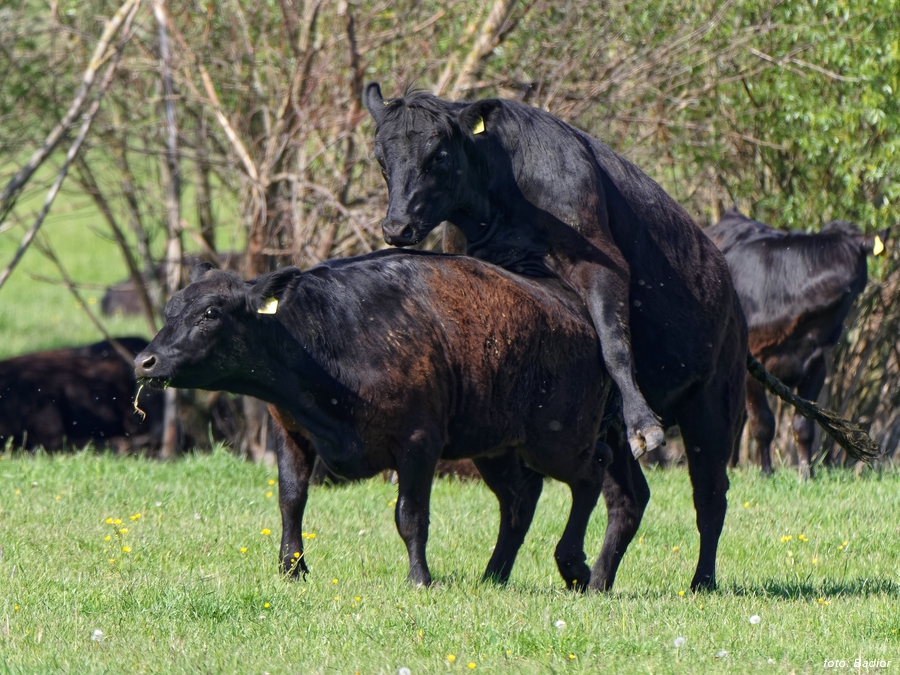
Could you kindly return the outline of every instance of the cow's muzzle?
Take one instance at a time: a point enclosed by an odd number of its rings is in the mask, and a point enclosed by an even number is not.
[[[162,374],[161,358],[157,353],[146,350],[136,356],[134,362],[136,379],[140,381],[146,381],[153,387],[161,386],[170,379]]]
[[[416,244],[420,241],[421,237],[418,231],[411,223],[388,219],[387,218],[382,221],[383,238],[389,245],[396,246],[407,246]]]

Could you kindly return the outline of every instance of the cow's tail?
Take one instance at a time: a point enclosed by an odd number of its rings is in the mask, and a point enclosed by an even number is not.
[[[816,404],[795,394],[785,385],[766,370],[763,365],[748,352],[747,357],[747,368],[751,375],[765,386],[769,391],[790,404],[803,416],[819,424],[852,458],[869,463],[881,455],[881,450],[860,425],[844,419],[832,411],[820,407]]]

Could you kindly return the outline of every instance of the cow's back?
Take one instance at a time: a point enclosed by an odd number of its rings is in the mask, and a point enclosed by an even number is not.
[[[509,441],[522,442],[542,428],[593,439],[602,410],[598,410],[607,379],[599,357],[596,333],[581,301],[555,281],[525,279],[476,258],[389,250],[348,261],[331,263],[309,272],[323,276],[318,284],[341,290],[340,301],[331,302],[330,319],[322,312],[321,321],[333,320],[335,339],[327,346],[334,369],[384,419],[399,417],[402,409],[431,410],[438,424],[448,424],[449,441],[445,457],[472,454],[471,444],[487,449]]]

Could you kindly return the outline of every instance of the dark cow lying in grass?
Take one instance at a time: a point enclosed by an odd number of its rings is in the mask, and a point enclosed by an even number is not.
[[[747,343],[747,331],[725,260],[688,215],[658,184],[607,146],[541,110],[512,101],[493,99],[468,104],[445,101],[420,92],[385,101],[377,83],[365,88],[366,104],[377,125],[374,152],[389,188],[389,207],[382,226],[388,244],[414,245],[445,219],[459,227],[468,241],[467,253],[529,276],[559,276],[584,299],[598,332],[607,369],[621,389],[628,438],[621,440],[638,454],[663,441],[662,429],[646,404],[659,416],[663,427],[679,424],[686,449],[701,542],[698,566],[691,588],[715,586],[716,551],[726,512],[727,466],[743,420]],[[642,518],[649,492],[639,464],[623,461],[612,464],[603,492],[611,517],[601,557],[605,588],[612,585],[619,562]]]
[[[506,581],[531,521],[542,487],[542,473],[569,484],[574,499],[569,521],[554,555],[567,586],[583,590],[592,578],[582,550],[586,527],[600,494],[610,448],[597,441],[610,384],[598,355],[596,334],[581,302],[555,282],[526,280],[472,258],[385,250],[365,257],[329,262],[305,272],[289,267],[246,282],[227,272],[195,267],[191,284],[174,296],[166,307],[166,325],[135,361],[137,377],[155,384],[229,391],[264,399],[283,428],[279,452],[279,483],[283,530],[280,557],[284,572],[307,572],[300,532],[310,471],[317,452],[331,470],[350,479],[370,476],[387,468],[398,471],[397,527],[409,553],[409,581],[427,586],[432,580],[425,557],[431,487],[438,458],[470,457],[500,502],[500,532],[484,577]]]
[[[749,326],[749,345],[751,353],[774,375],[804,398],[813,401],[817,399],[826,378],[826,353],[839,339],[852,304],[867,283],[867,255],[883,251],[883,240],[875,236],[866,236],[853,224],[838,220],[825,224],[819,233],[785,232],[746,217],[734,208],[724,214],[720,221],[704,231],[725,255]],[[772,472],[770,447],[775,435],[775,418],[768,403],[763,385],[747,375],[747,407],[751,435],[757,444],[762,470],[768,474]],[[793,420],[793,429],[798,448],[801,475],[809,477],[815,423],[795,412]]]
[[[16,447],[31,449],[42,447],[51,452],[67,446],[77,448],[91,442],[98,446],[111,446],[120,451],[135,449],[157,440],[161,434],[162,398],[157,392],[145,392],[141,398],[141,406],[148,414],[145,420],[133,408],[136,383],[133,368],[106,340],[92,345],[31,353],[0,362],[0,443],[10,442]],[[127,350],[134,354],[147,347],[148,341],[134,336],[116,339]]]

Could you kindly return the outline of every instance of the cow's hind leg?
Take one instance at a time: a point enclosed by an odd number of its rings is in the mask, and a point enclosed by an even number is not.
[[[503,455],[497,457],[472,459],[488,487],[493,491],[499,501],[500,519],[498,538],[492,555],[483,576],[483,581],[507,582],[518,552],[524,540],[533,518],[543,485],[543,475],[527,467],[515,451],[509,451]]]
[[[760,466],[764,474],[769,475],[773,473],[771,458],[771,447],[775,434],[775,418],[767,400],[766,391],[763,385],[751,376],[747,374],[746,381],[746,406],[748,417],[750,433],[756,444],[760,459]]]
[[[276,423],[274,426],[277,431],[277,452],[279,472],[279,502],[282,519],[282,535],[280,549],[280,568],[282,573],[290,577],[304,576],[309,572],[304,556],[302,537],[302,521],[308,494],[309,481],[316,455],[311,443],[297,431],[289,430]]]
[[[584,551],[584,541],[588,523],[601,493],[602,480],[582,481],[570,485],[572,496],[572,505],[567,525],[555,551],[555,558],[560,573],[569,589],[584,591],[589,585],[591,578],[591,569],[586,563],[586,555]]]
[[[795,412],[792,421],[794,435],[798,448],[799,470],[801,479],[806,480],[812,477],[813,473],[812,464],[812,449],[815,431],[815,423]],[[824,357],[820,357],[813,360],[809,365],[805,375],[797,389],[798,395],[810,401],[816,401],[824,384],[826,373],[826,367]]]
[[[722,391],[707,389],[700,392],[679,408],[677,418],[682,434],[692,484],[697,526],[700,534],[700,548],[697,568],[691,584],[691,590],[716,589],[716,560],[718,544],[724,523],[727,506],[726,494],[729,486],[727,468],[736,435],[739,434],[744,402],[742,378],[733,378],[740,386],[724,386]]]
[[[607,468],[604,478],[602,492],[608,512],[608,520],[601,552],[593,566],[590,585],[594,590],[607,591],[611,589],[615,580],[618,568],[629,545],[637,532],[650,497],[650,491],[639,463],[633,456],[623,434],[618,429],[609,429],[607,439],[613,451],[613,461]]]

